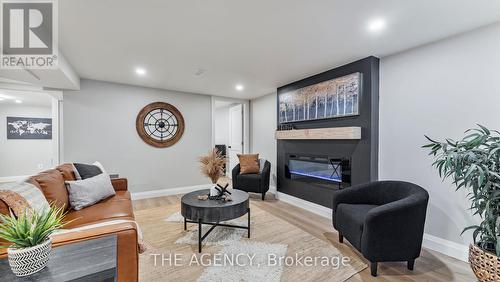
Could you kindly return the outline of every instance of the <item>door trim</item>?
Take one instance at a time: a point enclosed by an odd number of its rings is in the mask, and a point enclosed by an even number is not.
[[[243,105],[239,103],[231,104],[228,109],[229,121],[229,139],[227,151],[227,156],[230,169],[234,167],[239,163],[237,155],[244,153],[243,147],[244,143],[243,138]],[[234,130],[236,126],[239,130]]]
[[[52,149],[51,168],[55,167],[62,163],[63,157],[63,115],[63,91],[55,90],[44,90],[44,88],[27,85],[19,84],[6,84],[0,82],[0,90],[3,89],[13,92],[39,92],[48,95],[52,98],[51,105],[52,131],[52,142],[53,144]],[[0,182],[10,182],[26,178],[24,175],[16,175],[10,176],[0,177]],[[43,169],[50,169],[47,167]]]
[[[239,103],[243,105],[243,153],[246,154],[250,152],[250,139],[249,132],[250,115],[249,117],[250,105],[249,100],[233,98],[224,97],[216,96],[211,96],[211,148],[215,148],[215,101],[224,101],[228,102]],[[233,168],[229,168],[228,167],[229,171]]]

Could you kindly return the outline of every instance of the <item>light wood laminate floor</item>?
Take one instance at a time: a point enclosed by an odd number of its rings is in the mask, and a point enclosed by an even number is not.
[[[414,271],[407,270],[406,263],[402,262],[390,263],[379,263],[378,277],[371,277],[369,267],[350,278],[348,282],[361,281],[377,281],[381,282],[392,281],[477,281],[468,264],[466,263],[431,250],[423,249],[420,257],[416,260]],[[332,244],[344,254],[351,256],[357,256],[363,259],[365,263],[370,264],[344,239],[345,244],[338,243],[338,234],[333,228],[330,220],[287,203],[273,199],[273,195],[268,193],[265,201],[260,201],[260,194],[251,195],[251,201],[261,209],[266,211],[288,222],[318,238]],[[142,210],[166,205],[179,204],[182,195],[169,196],[133,201],[134,210]]]

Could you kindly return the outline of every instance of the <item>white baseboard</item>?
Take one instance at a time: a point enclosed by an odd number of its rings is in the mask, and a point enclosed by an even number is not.
[[[209,189],[214,184],[204,184],[200,185],[190,186],[170,188],[155,190],[140,192],[132,192],[131,195],[132,200],[137,200],[151,198],[166,196],[172,195],[183,194],[202,189]]]
[[[423,241],[423,247],[428,249],[433,250],[462,261],[467,262],[468,260],[468,246],[451,241],[438,237],[428,234],[424,234]]]
[[[332,218],[332,210],[329,208],[310,202],[290,195],[281,192],[277,192],[277,199],[279,200],[293,205],[311,212],[330,219]]]
[[[271,185],[269,186],[269,190],[268,192],[275,195],[276,197],[277,192],[277,190],[276,186]]]
[[[464,245],[428,234],[424,234],[423,241],[423,247],[466,262],[468,261],[468,247]],[[288,203],[303,209],[324,217],[332,220],[332,210],[323,206],[286,194],[279,192],[276,193],[278,200]]]

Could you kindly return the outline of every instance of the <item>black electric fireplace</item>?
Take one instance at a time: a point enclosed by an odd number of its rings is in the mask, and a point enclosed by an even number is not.
[[[341,188],[350,186],[351,179],[350,160],[349,158],[340,158],[325,156],[319,156],[295,154],[288,154],[285,169],[285,177],[290,179],[332,188]]]

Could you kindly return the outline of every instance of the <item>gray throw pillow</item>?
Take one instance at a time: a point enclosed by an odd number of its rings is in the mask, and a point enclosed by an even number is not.
[[[66,184],[69,195],[69,200],[71,207],[75,210],[79,210],[85,207],[90,206],[98,202],[111,196],[115,195],[115,191],[113,187],[110,179],[108,175],[104,173],[102,173],[96,176],[82,180],[70,181],[66,181]]]

